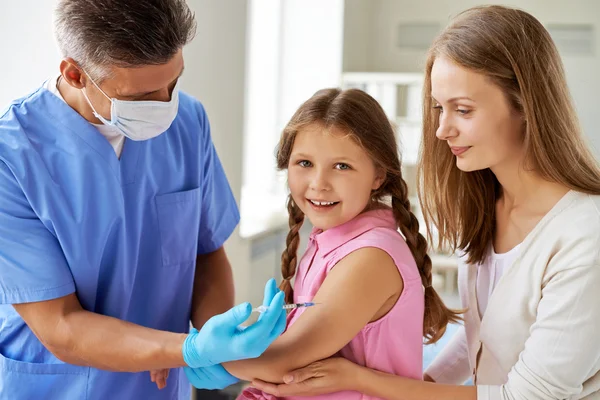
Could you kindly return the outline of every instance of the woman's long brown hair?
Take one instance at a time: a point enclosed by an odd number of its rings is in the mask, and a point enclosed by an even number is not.
[[[455,158],[446,144],[435,137],[439,125],[439,113],[432,108],[431,87],[431,71],[436,58],[444,57],[462,67],[485,75],[504,92],[511,106],[522,115],[524,123],[524,142],[527,168],[536,172],[546,180],[559,183],[571,189],[592,194],[600,194],[600,170],[584,141],[569,93],[560,57],[550,35],[539,21],[525,11],[499,6],[483,6],[470,9],[458,15],[434,42],[429,52],[425,71],[423,113],[424,123],[418,178],[420,201],[425,219],[429,227],[435,226],[439,233],[439,245],[455,250],[460,248],[467,254],[469,263],[482,262],[495,230],[495,204],[501,194],[499,182],[489,169],[465,173],[457,168]]]
[[[403,234],[418,267],[425,290],[425,310],[423,330],[427,343],[433,343],[442,336],[449,322],[456,322],[460,319],[459,313],[448,309],[432,286],[432,267],[431,260],[427,253],[428,247],[426,239],[419,233],[419,222],[410,209],[407,185],[402,176],[400,160],[394,130],[381,107],[376,100],[363,91],[352,89],[343,91],[338,89],[325,89],[318,92],[299,108],[283,131],[277,154],[277,165],[279,169],[287,169],[296,134],[307,125],[318,123],[328,127],[336,127],[345,131],[368,153],[375,166],[385,171],[385,178],[380,188],[371,194],[374,202],[383,202],[389,198],[397,225]],[[295,274],[298,262],[297,253],[300,236],[299,232],[305,216],[290,196],[288,200],[289,222],[290,229],[286,242],[287,246],[282,255],[282,274],[284,279],[281,287],[285,294],[288,302],[293,302],[293,292],[291,280]]]

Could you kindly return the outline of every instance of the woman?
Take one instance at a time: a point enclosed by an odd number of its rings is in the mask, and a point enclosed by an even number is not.
[[[460,14],[432,45],[425,70],[424,124],[422,158],[420,162],[421,202],[427,221],[438,229],[440,241],[462,252],[458,289],[466,311],[464,325],[424,374],[424,382],[385,374],[354,365],[343,359],[329,359],[311,365],[284,378],[286,386],[254,382],[260,389],[278,395],[310,395],[350,389],[385,399],[561,399],[600,398],[600,195],[600,170],[583,141],[567,87],[560,57],[546,29],[532,16],[519,10],[496,6],[476,7]],[[471,376],[476,386],[458,386]]]

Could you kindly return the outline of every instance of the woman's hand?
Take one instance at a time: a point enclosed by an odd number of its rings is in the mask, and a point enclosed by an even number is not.
[[[277,396],[311,396],[325,394],[347,390],[358,390],[358,378],[361,367],[343,358],[336,357],[315,362],[303,368],[291,372],[287,375],[283,377],[285,384],[278,385],[257,380],[252,382],[252,386],[267,393]]]

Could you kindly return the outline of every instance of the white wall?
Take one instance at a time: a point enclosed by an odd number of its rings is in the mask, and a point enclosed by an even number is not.
[[[339,86],[341,82],[343,51],[344,1],[339,0],[285,0],[283,12],[283,54],[281,70],[281,95],[282,101],[279,124],[282,128],[291,117],[298,107],[318,90],[326,87]]]
[[[444,26],[449,22],[452,16],[470,7],[483,4],[496,4],[500,3],[521,8],[533,14],[544,24],[593,24],[595,28],[595,56],[564,56],[563,61],[565,65],[568,81],[584,130],[596,152],[600,157],[600,132],[596,125],[596,97],[600,90],[600,79],[597,74],[600,69],[600,41],[597,34],[600,29],[600,2],[593,0],[511,0],[499,2],[492,0],[461,0],[457,1],[433,0],[418,2],[407,0],[372,0],[364,3],[359,0],[346,0],[345,42],[355,42],[357,37],[368,37],[367,52],[363,44],[357,47],[345,45],[344,60],[353,60],[344,63],[345,71],[356,71],[356,66],[364,66],[366,71],[405,72],[421,72],[424,65],[426,51],[410,50],[400,50],[395,46],[397,25],[402,22],[434,22]]]
[[[246,40],[247,2],[243,0],[188,0],[191,9],[195,12],[198,27],[196,39],[185,48],[184,53],[186,68],[182,85],[183,90],[198,98],[204,105],[210,120],[213,140],[236,199],[239,205],[241,196],[244,116],[244,106],[246,63]],[[251,288],[250,249],[250,242],[239,237],[238,228],[226,243],[226,250],[233,268],[237,302],[251,300],[256,297],[256,292],[262,293],[262,288]]]
[[[57,48],[54,43],[52,32],[52,12],[57,0],[20,0],[11,2],[4,2],[0,8],[0,35],[3,39],[2,44],[2,56],[0,66],[0,110],[4,109],[12,100],[24,96],[38,87],[52,75],[58,74],[60,58]]]
[[[374,9],[372,1],[358,0],[345,0],[344,19],[343,67],[343,70],[347,72],[362,72],[371,70],[371,49],[376,44],[372,42],[373,30],[373,15]]]

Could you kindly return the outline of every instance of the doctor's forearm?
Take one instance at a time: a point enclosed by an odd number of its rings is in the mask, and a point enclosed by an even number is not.
[[[49,349],[60,359],[66,362],[78,365],[84,365],[106,370],[125,372],[136,372],[148,370],[180,367],[185,365],[182,354],[182,346],[186,335],[156,330],[144,327],[114,318],[82,310],[68,314],[56,329],[56,334],[62,336],[63,340],[57,340],[50,344]]]
[[[191,318],[192,324],[195,328],[199,329],[214,315],[223,313],[233,307],[234,303],[234,291],[233,276],[230,264],[224,249],[222,247],[211,254],[199,255],[197,258],[192,305],[192,314]]]
[[[155,330],[114,318],[90,312],[83,309],[75,293],[60,298],[38,302],[16,304],[12,305],[44,346],[58,358],[70,364],[91,366],[96,368],[114,371],[131,372],[185,366],[182,353],[182,345],[187,335]]]

